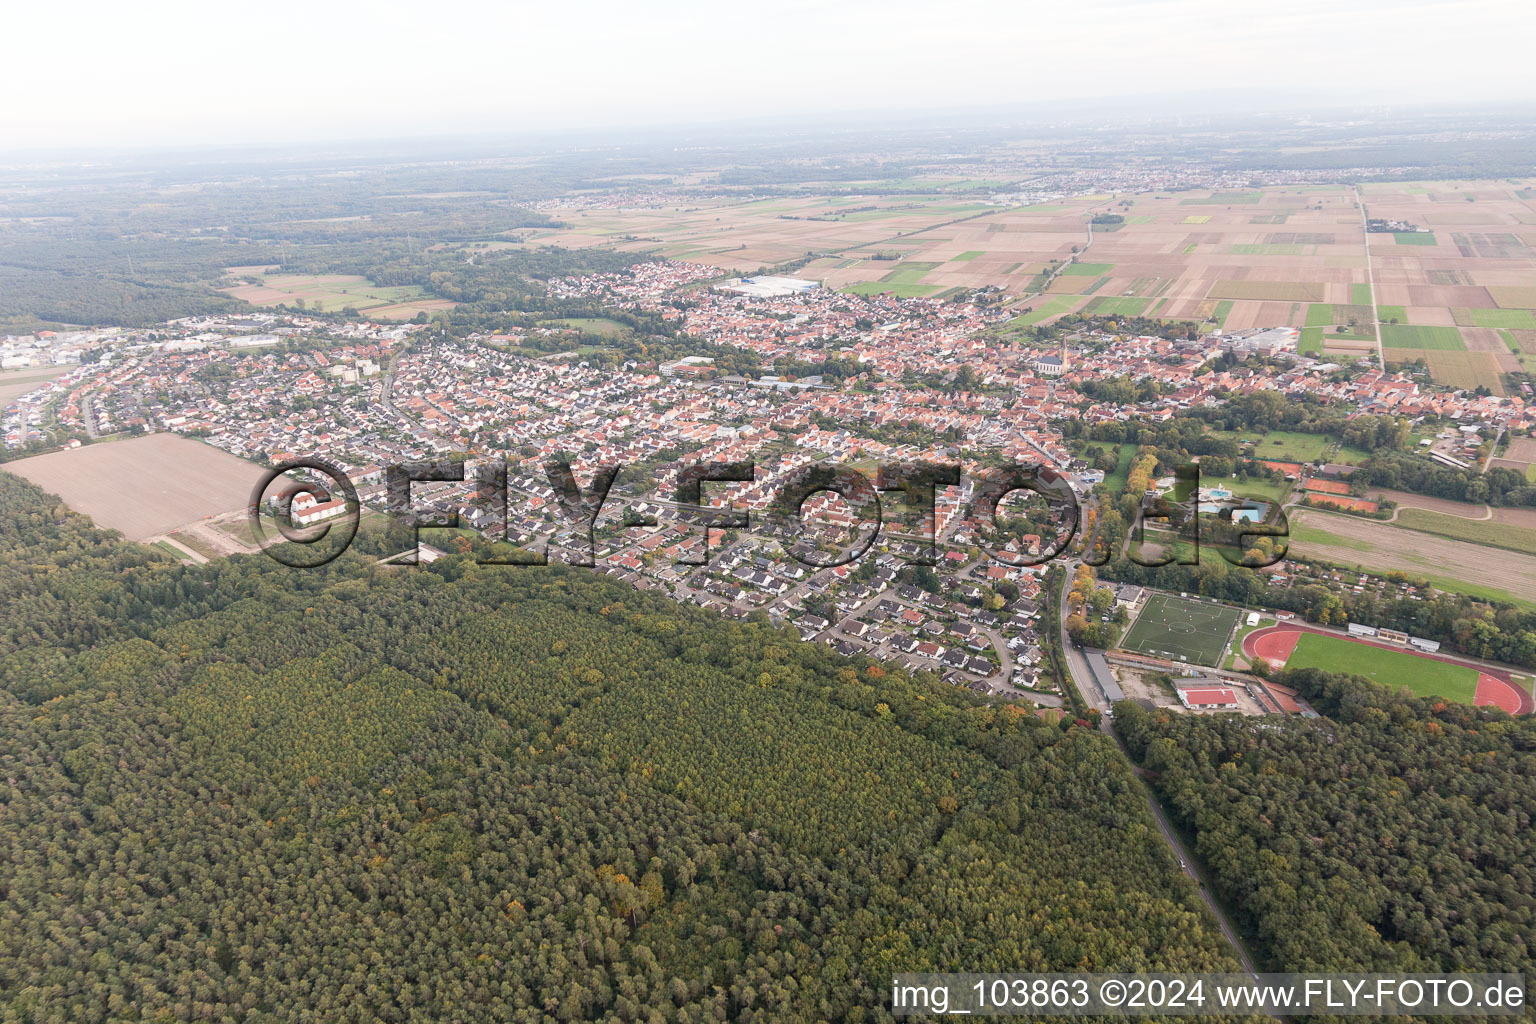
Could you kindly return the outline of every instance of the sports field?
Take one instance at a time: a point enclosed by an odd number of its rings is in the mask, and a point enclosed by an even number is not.
[[[1300,638],[1286,664],[1287,668],[1319,668],[1334,672],[1361,675],[1395,689],[1406,687],[1416,696],[1440,696],[1462,703],[1472,703],[1476,693],[1479,673],[1472,668],[1435,661],[1404,652],[1374,647],[1339,637],[1305,632]]]
[[[1240,615],[1238,610],[1227,606],[1155,592],[1150,598],[1122,642],[1122,648],[1158,657],[1215,667],[1225,649]]]
[[[1517,683],[1505,672],[1489,667],[1486,671],[1450,660],[1443,656],[1392,646],[1380,641],[1319,632],[1313,627],[1284,624],[1254,631],[1242,639],[1241,652],[1251,663],[1262,659],[1278,669],[1314,668],[1362,676],[1395,690],[1406,689],[1416,697],[1438,697],[1461,703],[1499,707],[1512,714],[1530,714],[1536,706],[1529,691]]]

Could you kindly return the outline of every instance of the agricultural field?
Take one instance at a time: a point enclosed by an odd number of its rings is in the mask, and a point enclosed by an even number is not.
[[[1401,528],[1486,546],[1502,548],[1527,554],[1536,553],[1536,528],[1511,524],[1491,515],[1486,519],[1470,519],[1414,507],[1404,507],[1396,510],[1393,522]]]
[[[1505,602],[1536,610],[1536,556],[1443,537],[1429,539],[1424,533],[1381,521],[1311,509],[1289,509],[1290,549],[1293,554],[1380,574],[1396,571],[1429,581],[1434,586],[1493,601]]]
[[[1124,649],[1173,660],[1214,667],[1225,650],[1240,616],[1238,609],[1224,605],[1178,597],[1171,594],[1153,593],[1150,598],[1120,644]]]
[[[1443,326],[1427,326],[1383,324],[1381,328],[1381,340],[1385,349],[1399,349],[1461,351],[1466,348],[1460,333],[1455,327]]]
[[[255,276],[258,283],[224,289],[229,296],[263,306],[290,305],[321,311],[335,312],[351,307],[371,320],[408,320],[419,314],[452,308],[456,303],[434,297],[416,285],[385,287],[376,286],[360,275],[282,275],[260,274]]]
[[[0,408],[4,407],[20,396],[34,390],[47,381],[62,374],[67,368],[62,366],[25,368],[0,372]]]
[[[145,540],[208,517],[244,508],[263,472],[260,467],[200,442],[166,432],[123,440],[98,443],[8,462],[3,470],[23,477],[63,499],[71,509],[91,517],[99,527],[119,530],[131,540]]]
[[[1435,378],[1457,386],[1485,385],[1499,392],[1501,378],[1520,371],[1519,355],[1536,353],[1536,203],[1536,181],[1381,183],[1362,186],[1364,212],[1349,186],[1281,187],[1235,191],[1083,196],[1029,207],[990,206],[975,182],[925,180],[923,194],[816,195],[814,183],[802,195],[755,201],[714,198],[691,206],[571,212],[562,228],[533,233],[531,244],[604,245],[747,271],[821,253],[798,273],[836,290],[945,298],[957,289],[999,285],[1031,310],[1024,323],[1042,323],[1075,311],[1204,321],[1229,331],[1278,326],[1310,328],[1304,340],[1313,352],[1348,359],[1377,357],[1377,322],[1397,322],[1381,332],[1389,362],[1426,359]],[[1406,221],[1425,230],[1397,235],[1364,231],[1362,214]],[[1089,230],[1089,219],[1104,212],[1123,216],[1122,222]]]

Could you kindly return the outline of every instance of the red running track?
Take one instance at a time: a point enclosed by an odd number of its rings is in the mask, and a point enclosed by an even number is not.
[[[1253,631],[1244,638],[1241,651],[1250,663],[1261,657],[1276,668],[1282,668],[1291,655],[1302,634],[1308,632],[1348,639],[1353,642],[1443,663],[1475,668],[1480,672],[1473,702],[1478,706],[1496,706],[1512,714],[1529,714],[1536,710],[1536,703],[1529,694],[1514,684],[1506,673],[1450,658],[1363,638],[1343,637],[1337,633],[1298,624],[1284,624]]]

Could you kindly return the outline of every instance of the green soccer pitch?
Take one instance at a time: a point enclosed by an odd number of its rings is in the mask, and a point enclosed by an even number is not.
[[[1124,649],[1192,664],[1215,666],[1223,653],[1240,616],[1239,610],[1227,606],[1155,592],[1150,598],[1121,643]]]

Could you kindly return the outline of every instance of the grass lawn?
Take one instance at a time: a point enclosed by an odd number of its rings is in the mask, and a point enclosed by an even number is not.
[[[1274,461],[1312,462],[1328,453],[1336,443],[1326,435],[1286,431],[1273,431],[1267,434],[1260,434],[1250,431],[1213,431],[1213,435],[1236,441],[1250,442],[1253,446],[1255,458],[1266,459]]]
[[[1465,351],[1465,345],[1456,327],[1382,324],[1381,329],[1383,346],[1389,348],[1404,348],[1449,351]]]
[[[1418,508],[1404,508],[1399,510],[1396,525],[1402,528],[1493,547],[1502,548],[1527,554],[1536,551],[1536,529],[1510,525],[1494,520],[1471,520]]]
[[[1172,660],[1210,666],[1217,665],[1241,613],[1229,606],[1178,597],[1171,594],[1153,593],[1120,645],[1124,648]]]
[[[1110,491],[1117,494],[1123,490],[1128,479],[1129,469],[1139,445],[1132,443],[1123,443],[1118,446],[1118,462],[1115,471],[1106,474],[1105,484]],[[1081,456],[1083,450],[1091,444],[1107,450],[1108,446],[1098,442],[1083,442],[1076,447],[1075,454]]]
[[[1098,263],[1083,263],[1079,262],[1067,265],[1062,271],[1063,276],[1104,276],[1114,269],[1114,264]]]
[[[627,325],[607,318],[578,317],[580,318],[558,318],[539,322],[539,326],[571,329],[593,334],[608,336],[614,335],[625,329]]]
[[[187,553],[165,541],[161,540],[154,543],[153,548],[179,561],[191,561],[192,559]]]
[[[1406,687],[1417,697],[1438,696],[1461,703],[1472,704],[1475,695],[1478,673],[1469,667],[1449,664],[1397,651],[1381,649],[1339,637],[1309,633],[1302,635],[1285,668],[1316,668],[1364,676],[1395,690]]]
[[[1231,670],[1241,651],[1241,645],[1247,635],[1258,630],[1274,626],[1278,620],[1272,617],[1261,617],[1258,624],[1254,626],[1240,625],[1234,633],[1230,646],[1230,652],[1224,660],[1222,667]]]
[[[1235,477],[1207,477],[1202,475],[1201,484],[1207,487],[1220,487],[1232,490],[1234,494],[1244,498],[1256,498],[1274,503],[1282,501],[1293,485],[1285,480],[1273,481],[1256,477],[1241,481]]]

